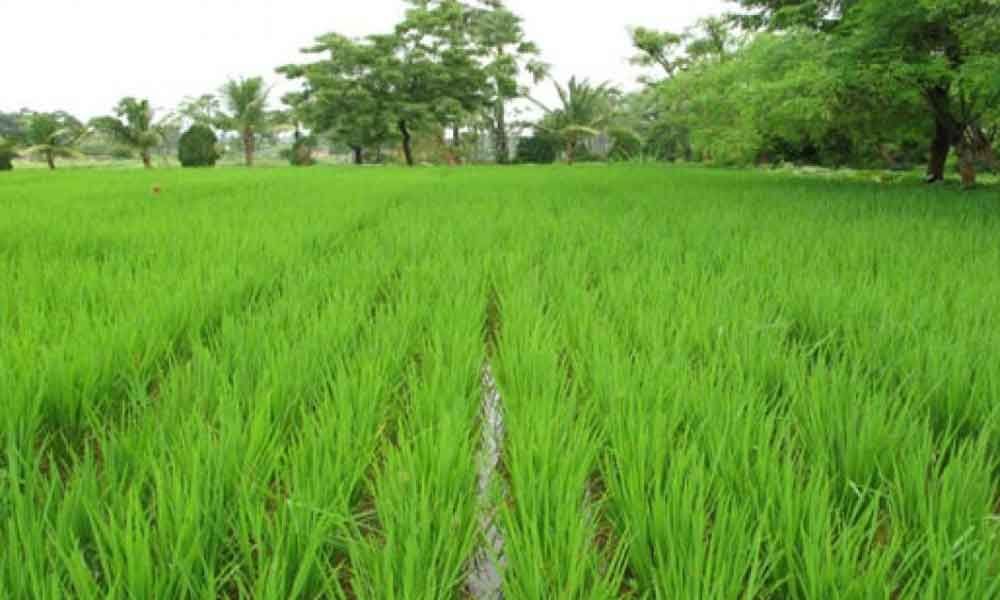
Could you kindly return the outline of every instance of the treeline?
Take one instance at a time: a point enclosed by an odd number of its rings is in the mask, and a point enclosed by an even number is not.
[[[1000,2],[990,0],[740,0],[741,13],[707,21],[683,34],[636,28],[632,38],[639,52],[635,62],[660,68],[663,77],[649,82],[644,91],[629,98],[628,119],[645,140],[644,150],[659,158],[697,160],[736,165],[779,162],[900,169],[926,164],[928,181],[942,180],[951,154],[967,186],[974,183],[978,169],[997,169],[997,145],[1000,139]]]
[[[252,165],[259,144],[285,132],[292,138],[284,157],[296,165],[312,165],[315,149],[324,146],[350,154],[354,162],[529,162],[596,160],[684,160],[726,165],[785,163],[899,169],[927,165],[928,181],[941,181],[953,160],[967,185],[973,185],[978,171],[997,168],[997,147],[1000,142],[1000,3],[996,0],[739,0],[735,13],[706,20],[685,32],[660,31],[647,24],[631,29],[637,64],[654,68],[659,75],[642,80],[642,90],[627,95],[612,86],[575,78],[555,85],[558,101],[551,107],[532,98],[532,88],[550,77],[537,45],[525,36],[521,20],[499,0],[408,0],[405,18],[390,30],[355,39],[335,32],[320,36],[305,49],[302,63],[280,66],[276,72],[300,84],[299,91],[283,96],[284,110],[268,110],[269,89],[261,77],[230,81],[217,93],[189,100],[159,121],[147,101],[126,97],[111,115],[82,124],[67,113],[0,115],[0,169],[17,153],[46,160],[54,169],[55,159],[73,155],[82,142],[95,134],[150,166],[152,151],[169,147],[179,151],[183,163],[214,164],[220,139],[239,146],[246,165]],[[525,119],[525,104],[542,110]],[[180,139],[188,129],[186,153]]]
[[[87,124],[65,111],[41,112],[24,109],[17,113],[0,113],[0,170],[11,170],[13,159],[20,157],[45,161],[50,169],[55,169],[58,159],[98,156],[123,159],[138,158],[146,168],[153,168],[154,154],[175,154],[183,166],[213,166],[226,149],[226,141],[237,142],[247,165],[252,167],[258,143],[263,140],[274,141],[275,134],[291,127],[292,120],[289,112],[268,109],[269,90],[261,77],[228,80],[216,94],[208,94],[183,102],[175,111],[159,116],[149,100],[125,97],[114,108],[112,114],[92,119]]]

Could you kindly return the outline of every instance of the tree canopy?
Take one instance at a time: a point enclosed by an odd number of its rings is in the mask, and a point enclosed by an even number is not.
[[[524,39],[519,19],[497,0],[482,0],[472,3],[450,0],[409,0],[405,18],[390,31],[353,39],[335,32],[320,37],[303,53],[322,57],[315,61],[278,68],[281,74],[303,82],[304,90],[296,99],[310,127],[330,133],[355,149],[359,158],[362,148],[399,138],[407,164],[414,164],[412,144],[415,131],[430,128],[458,127],[469,115],[487,116],[496,138],[498,160],[509,158],[505,102],[524,93],[518,81],[525,72],[536,78],[545,74],[546,66],[537,60],[538,48]]]
[[[274,114],[268,110],[269,88],[261,77],[230,79],[220,89],[220,103],[216,104],[214,100],[203,97],[199,102],[199,109],[205,106],[216,127],[224,131],[233,131],[239,134],[244,150],[245,166],[253,166],[255,156],[257,136],[268,132],[275,122]]]
[[[80,121],[66,112],[59,111],[50,113],[25,113],[21,118],[20,126],[23,132],[23,139],[25,146],[21,151],[26,156],[38,156],[44,159],[52,171],[56,168],[55,158],[71,158],[79,155],[77,148],[80,141],[88,132]]]
[[[647,81],[648,87],[628,103],[633,121],[641,125],[645,139],[670,156],[739,164],[757,161],[787,160],[836,165],[869,165],[879,163],[892,167],[927,161],[929,181],[942,180],[949,153],[955,149],[967,185],[975,182],[975,164],[992,161],[998,133],[997,107],[1000,100],[1000,3],[991,0],[741,0],[740,10],[725,19],[712,19],[681,35],[638,27],[631,30],[639,64],[662,67],[665,78]]]
[[[121,100],[115,109],[115,116],[107,116],[94,119],[90,124],[93,129],[105,133],[115,142],[138,152],[145,167],[152,168],[151,151],[162,142],[164,136],[162,125],[155,122],[155,113],[148,100],[141,100],[131,97],[126,97]]]

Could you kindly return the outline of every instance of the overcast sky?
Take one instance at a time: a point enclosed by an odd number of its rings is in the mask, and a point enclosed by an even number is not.
[[[170,110],[185,97],[215,91],[228,77],[261,75],[276,84],[282,80],[273,71],[277,65],[300,61],[299,50],[318,35],[332,31],[357,36],[388,30],[402,17],[403,0],[172,0],[166,3],[135,0],[0,0],[0,57],[5,57],[0,72],[0,111],[65,109],[84,119],[109,112],[120,97],[128,95],[149,98],[155,106]],[[701,17],[721,13],[728,4],[721,0],[508,0],[507,5],[523,18],[529,37],[538,43],[560,81],[577,74],[598,81],[610,80],[628,88],[640,73],[626,62],[631,53],[626,28],[629,24],[681,31]],[[550,97],[548,82],[535,94],[542,98]]]

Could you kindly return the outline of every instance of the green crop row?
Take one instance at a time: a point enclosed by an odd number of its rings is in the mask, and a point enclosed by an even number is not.
[[[1000,210],[994,189],[971,193],[696,169],[550,168],[422,170],[88,171],[6,176],[0,190],[0,598],[463,598],[476,553],[491,553],[506,598],[988,598],[1000,596],[1000,249],[996,241]],[[485,498],[479,489],[484,368],[495,375],[503,419],[501,455]],[[485,510],[503,537],[499,554],[482,526]]]

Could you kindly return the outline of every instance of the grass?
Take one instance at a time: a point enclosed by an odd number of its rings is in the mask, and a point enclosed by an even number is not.
[[[468,569],[480,541],[476,472],[482,365],[491,362],[503,402],[506,438],[494,500],[504,538],[503,587],[508,598],[987,598],[1000,596],[1000,448],[999,196],[992,186],[977,191],[722,170],[626,166],[428,169],[23,170],[0,178],[0,598],[234,597],[465,598]]]

